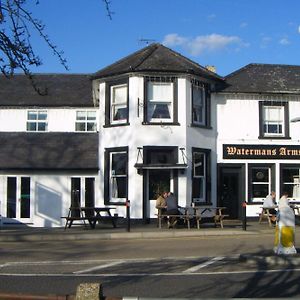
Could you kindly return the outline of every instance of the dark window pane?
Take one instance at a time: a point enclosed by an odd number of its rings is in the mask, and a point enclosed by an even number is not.
[[[21,212],[21,218],[30,218],[30,178],[28,177],[22,177],[21,180],[21,208],[20,206]]]
[[[36,131],[37,127],[37,124],[36,123],[28,122],[27,123],[27,131]]]
[[[268,182],[269,180],[269,169],[252,169],[252,182]]]
[[[126,120],[127,118],[127,108],[125,107],[123,108],[115,108],[113,118],[114,121],[121,120]]]
[[[256,198],[265,198],[269,193],[269,185],[267,184],[254,184],[253,186],[252,184],[253,190],[253,197]]]
[[[85,123],[76,123],[75,129],[77,130],[75,131],[85,131]]]
[[[71,207],[79,208],[81,205],[81,179],[79,178],[71,178]],[[74,209],[71,212],[71,216],[76,217],[80,216],[80,210]]]
[[[16,191],[17,181],[16,177],[8,177],[7,180],[7,217],[10,218],[16,218],[16,198],[17,200]]]
[[[152,116],[152,118],[157,118],[161,119],[163,118],[168,119],[170,118],[170,114],[168,104],[155,104],[154,106],[154,110]]]
[[[126,198],[126,185],[127,179],[126,177],[122,177],[120,178],[116,178],[117,186],[117,194],[115,198]]]
[[[47,124],[43,122],[39,123],[38,124],[38,131],[46,131]]]
[[[204,176],[204,165],[205,167],[204,158],[205,156],[201,153],[194,153],[194,175],[197,176]]]
[[[88,124],[87,122],[87,131],[96,131],[96,123],[89,122]]]
[[[127,154],[125,153],[113,153],[112,156],[112,175],[126,175],[127,173]]]

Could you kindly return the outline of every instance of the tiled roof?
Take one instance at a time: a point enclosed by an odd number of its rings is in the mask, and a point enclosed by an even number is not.
[[[101,78],[123,74],[135,72],[158,73],[164,72],[167,73],[193,74],[215,80],[222,80],[222,77],[210,71],[198,64],[174,51],[158,43],[154,43],[128,56],[105,68],[93,74],[92,78]]]
[[[34,81],[37,86],[42,92],[46,92],[46,95],[39,95],[33,87],[29,79],[24,75],[14,75],[13,77],[7,78],[0,74],[0,106],[39,106],[56,107],[63,106],[86,107],[93,107],[92,90],[92,83],[89,75],[85,74],[81,75],[67,74],[36,74],[34,77]]]
[[[275,93],[300,94],[300,66],[292,65],[263,64],[249,64],[225,77],[226,85],[218,87],[218,91],[222,92],[245,93]]]
[[[0,132],[0,169],[4,170],[13,169],[20,170],[32,169],[36,170],[43,169],[60,170],[91,169],[98,170],[98,133],[53,133],[49,132],[43,133],[11,132]]]

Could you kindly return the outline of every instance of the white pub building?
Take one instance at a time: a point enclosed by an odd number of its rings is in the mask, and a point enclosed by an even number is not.
[[[273,190],[277,192],[277,200],[283,191],[288,191],[291,202],[300,202],[300,124],[292,121],[299,117],[300,107],[300,66],[251,64],[223,78],[181,55],[159,44],[153,44],[93,74],[77,75],[60,74],[36,75],[36,83],[42,93],[37,93],[22,74],[9,79],[0,76],[1,87],[0,92],[0,212],[4,224],[16,223],[45,227],[64,226],[61,216],[66,216],[72,203],[79,201],[82,206],[115,206],[119,217],[125,217],[125,204],[129,200],[132,219],[148,221],[155,216],[155,200],[159,192],[166,190],[173,191],[180,205],[226,206],[230,218],[240,218],[242,202],[248,202],[247,217],[257,217],[263,198]]]

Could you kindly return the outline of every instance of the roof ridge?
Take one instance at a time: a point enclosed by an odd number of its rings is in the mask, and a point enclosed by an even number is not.
[[[147,46],[132,53],[124,57],[109,65],[91,74],[92,77],[96,77],[99,72],[102,72],[109,68],[110,68],[118,64],[119,64],[124,61],[131,57],[139,54],[146,49],[151,47],[152,46],[157,44],[152,44],[148,46]]]

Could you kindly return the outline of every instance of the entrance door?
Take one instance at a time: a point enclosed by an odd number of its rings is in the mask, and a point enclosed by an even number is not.
[[[173,190],[172,170],[149,170],[148,173],[147,206],[146,211],[147,209],[147,218],[156,218],[155,214],[157,213],[155,206],[156,200],[160,192]]]
[[[6,217],[8,218],[20,220],[24,221],[25,218],[27,222],[31,218],[30,205],[31,200],[30,189],[30,177],[7,177],[7,192],[6,213]]]
[[[220,167],[219,170],[218,198],[218,205],[221,206],[227,207],[227,212],[232,219],[242,219],[242,204],[245,199],[243,199],[244,192],[244,167],[239,165],[235,167]]]

